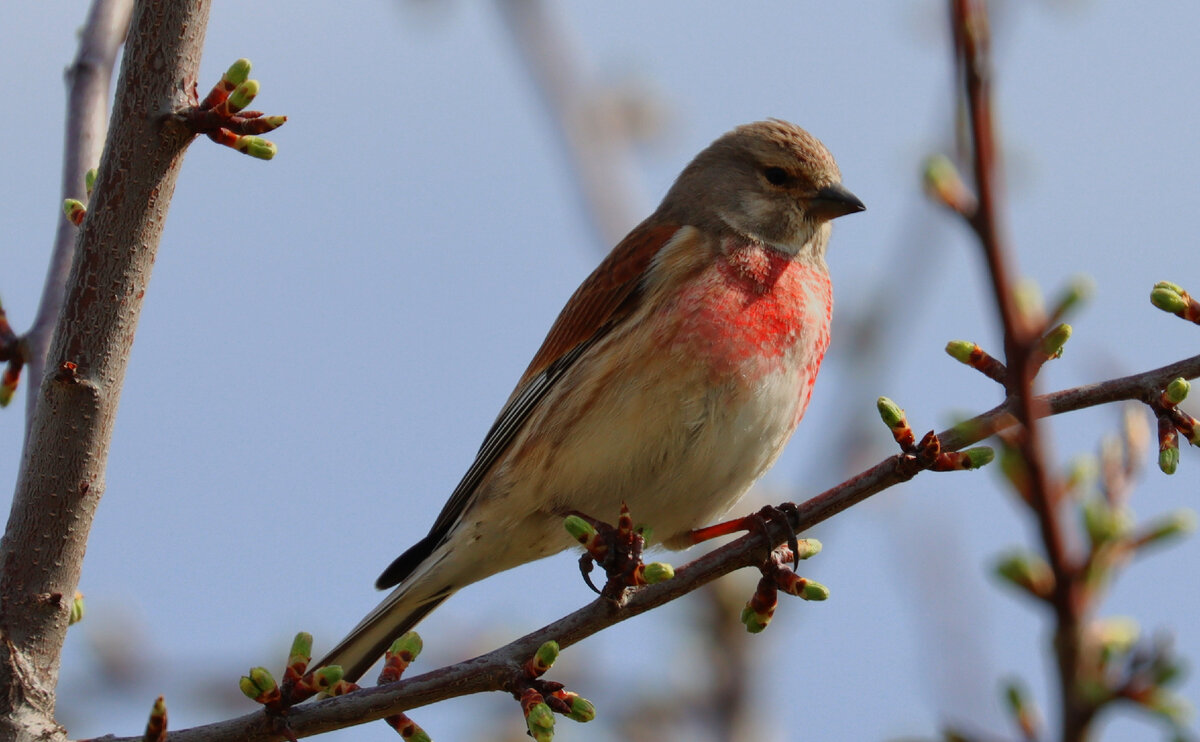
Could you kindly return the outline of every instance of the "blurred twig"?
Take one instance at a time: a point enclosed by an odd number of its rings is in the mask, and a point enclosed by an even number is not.
[[[1043,360],[1038,354],[1039,340],[1047,329],[1045,320],[1018,306],[1012,279],[1011,252],[1002,220],[1002,185],[992,105],[990,40],[987,4],[982,0],[950,0],[950,11],[961,98],[968,116],[969,153],[972,163],[975,203],[959,210],[975,232],[982,247],[1004,336],[1006,397],[1021,428],[1011,438],[1022,465],[1023,494],[1036,517],[1047,562],[1054,579],[1049,599],[1055,614],[1054,645],[1061,702],[1061,742],[1078,742],[1085,739],[1098,703],[1083,698],[1082,663],[1089,606],[1079,562],[1068,551],[1061,509],[1063,486],[1050,476],[1042,433],[1033,392],[1034,378]]]
[[[560,8],[543,0],[497,0],[496,5],[518,51],[561,136],[565,151],[575,170],[575,180],[588,217],[592,222],[605,250],[614,245],[638,222],[641,211],[633,195],[635,191],[628,154],[645,118],[654,116],[649,102],[636,100],[631,91],[602,95],[598,86],[584,74],[578,50],[581,45],[571,43],[570,31],[556,20],[553,13]]]

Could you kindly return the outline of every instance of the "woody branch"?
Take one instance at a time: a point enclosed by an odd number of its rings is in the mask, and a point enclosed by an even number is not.
[[[97,184],[75,244],[60,306],[45,310],[59,318],[46,357],[48,372],[32,396],[37,396],[0,556],[5,568],[0,575],[0,624],[5,640],[0,647],[0,685],[6,689],[0,715],[0,738],[19,739],[62,737],[54,718],[54,691],[72,596],[77,585],[92,519],[104,488],[104,473],[119,394],[144,294],[185,147],[194,134],[162,124],[163,114],[186,107],[197,73],[209,9],[208,0],[184,2],[139,2],[134,10],[114,107],[113,125],[100,162]],[[52,268],[48,284],[57,284],[58,268]]]
[[[228,740],[263,742],[305,737],[375,720],[440,701],[474,693],[503,690],[524,663],[545,641],[555,640],[563,649],[622,621],[661,606],[738,569],[760,565],[768,552],[788,540],[788,528],[781,523],[770,523],[765,538],[762,532],[750,533],[677,569],[674,579],[630,592],[619,606],[601,598],[559,620],[487,654],[395,683],[289,709],[286,734],[277,719],[258,711],[236,718],[170,733],[174,742],[218,742]],[[1031,398],[1033,413],[1038,419],[1123,400],[1142,400],[1177,377],[1200,378],[1200,354],[1147,372]],[[904,454],[887,457],[874,466],[799,505],[789,517],[791,527],[801,532],[888,488],[913,478],[921,470],[912,468]],[[1017,425],[1018,407],[1012,399],[939,434],[943,450],[956,451]],[[110,742],[136,742],[142,737],[104,738]]]

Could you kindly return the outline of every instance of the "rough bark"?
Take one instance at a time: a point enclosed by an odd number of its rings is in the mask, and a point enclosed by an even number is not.
[[[50,348],[7,527],[0,549],[0,683],[0,739],[47,739],[65,736],[54,720],[54,693],[71,600],[77,584],[93,516],[104,489],[104,474],[121,388],[140,311],[182,158],[192,134],[171,122],[169,115],[194,103],[196,79],[209,11],[209,0],[139,1],[135,7],[119,79],[112,122],[88,213],[80,229],[62,308]]]
[[[99,164],[107,129],[112,73],[118,51],[126,36],[133,4],[132,0],[94,0],[84,27],[76,57],[66,72],[68,99],[62,177],[61,198],[85,200],[85,173]],[[32,389],[38,388],[43,375],[46,356],[65,291],[78,231],[76,227],[59,215],[54,245],[36,318],[25,337],[28,348],[25,383]],[[26,436],[31,427],[39,394],[28,394],[26,400]]]

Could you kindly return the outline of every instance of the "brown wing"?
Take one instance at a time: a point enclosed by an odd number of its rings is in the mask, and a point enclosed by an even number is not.
[[[579,287],[572,296],[556,320],[543,343],[518,383],[518,390],[568,351],[587,340],[609,323],[617,309],[636,291],[638,282],[656,253],[675,235],[679,228],[675,225],[661,225],[649,226],[643,224],[626,236]]]
[[[429,534],[395,560],[376,581],[376,588],[384,589],[399,583],[431,555],[444,540],[471,503],[476,488],[507,449],[539,403],[577,359],[630,311],[642,277],[655,255],[679,231],[676,225],[648,225],[643,223],[618,244],[576,291],[560,314],[484,440],[474,461],[440,513]]]

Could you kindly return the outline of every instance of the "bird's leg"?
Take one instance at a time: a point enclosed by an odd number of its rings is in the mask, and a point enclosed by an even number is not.
[[[800,554],[797,535],[792,519],[799,517],[799,508],[793,503],[787,502],[777,506],[769,505],[750,515],[691,531],[689,541],[694,545],[718,537],[740,532],[759,532],[774,544],[771,538],[771,522],[780,523],[787,529],[787,543],[793,555]],[[798,567],[799,557],[795,555],[793,568]]]
[[[611,600],[617,600],[626,587],[645,584],[644,567],[641,558],[645,543],[644,537],[634,526],[632,516],[627,506],[623,503],[618,523],[616,527],[576,511],[569,513],[567,528],[586,550],[580,559],[580,569],[585,581],[594,591]],[[597,590],[589,575],[595,563],[605,570],[607,581],[602,590]],[[573,523],[572,518],[579,519]]]

